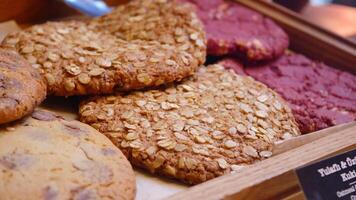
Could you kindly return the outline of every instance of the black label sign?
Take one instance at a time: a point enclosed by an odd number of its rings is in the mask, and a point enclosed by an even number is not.
[[[318,162],[307,165],[297,169],[296,172],[301,186],[304,192],[305,196],[308,200],[356,200],[356,150],[353,150],[346,153],[341,154]]]

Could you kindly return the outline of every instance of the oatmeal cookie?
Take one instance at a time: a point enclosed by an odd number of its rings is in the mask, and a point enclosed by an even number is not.
[[[299,130],[289,108],[277,94],[262,84],[248,77],[238,76],[218,65],[200,67],[198,73],[180,83],[155,90],[139,91],[132,93],[90,98],[81,103],[79,112],[81,121],[92,126],[106,135],[121,149],[133,165],[146,169],[151,172],[178,179],[190,184],[196,184],[230,172],[235,171],[242,167],[271,156],[274,142],[299,135]]]
[[[206,48],[204,31],[200,22],[189,5],[183,5],[172,2],[164,2],[160,0],[136,0],[119,7],[108,15],[86,22],[75,21],[65,22],[51,22],[34,26],[28,29],[7,36],[3,42],[4,47],[18,51],[31,63],[34,68],[38,68],[47,81],[49,94],[64,96],[111,93],[115,91],[130,90],[161,85],[162,84],[180,80],[194,73],[198,66],[205,61]]]

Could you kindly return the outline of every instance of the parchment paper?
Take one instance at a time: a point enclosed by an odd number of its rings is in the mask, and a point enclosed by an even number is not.
[[[188,186],[178,183],[178,182],[151,175],[139,169],[135,169],[137,190],[136,197],[137,200],[155,200],[164,198],[169,196],[175,193],[185,190]],[[49,97],[39,106],[41,107],[55,112],[70,120],[77,119],[77,115],[78,105],[81,97],[72,97],[68,98],[62,97]],[[14,31],[20,30],[20,27],[13,21],[6,22],[0,23],[0,43],[7,34]]]

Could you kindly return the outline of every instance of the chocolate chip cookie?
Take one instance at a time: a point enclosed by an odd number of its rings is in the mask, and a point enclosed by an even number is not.
[[[153,173],[175,178],[190,184],[196,184],[227,173],[233,172],[247,165],[271,156],[274,142],[299,135],[299,131],[290,109],[282,99],[274,92],[261,83],[250,78],[236,75],[219,65],[214,65],[206,67],[201,67],[197,73],[181,83],[153,90],[99,97],[94,97],[81,103],[80,108],[80,120],[99,130],[111,139],[115,145],[121,149],[133,165],[146,169]]]
[[[42,110],[36,110],[31,116],[17,123],[0,127],[0,179],[4,184],[0,184],[0,195],[2,199],[88,199],[134,199],[135,195],[135,178],[134,173],[129,163],[123,154],[104,136],[89,126],[77,121],[67,121],[52,113]]]
[[[197,14],[204,24],[208,41],[208,54],[218,56],[229,54],[237,55],[250,61],[257,61],[273,59],[283,54],[284,50],[288,47],[289,41],[288,35],[276,24],[270,19],[260,14],[233,1],[227,0],[179,0],[183,2],[189,2],[195,5]]]
[[[3,46],[20,52],[34,67],[39,69],[47,82],[49,94],[64,96],[111,93],[115,91],[139,89],[147,87],[157,86],[162,84],[180,80],[192,74],[205,60],[206,45],[204,32],[200,22],[189,6],[159,0],[141,1],[136,0],[121,6],[106,16],[87,22],[72,21],[68,22],[52,22],[34,26],[24,31],[8,35],[3,42]]]
[[[0,124],[1,124],[16,120],[33,111],[36,106],[42,102],[46,96],[46,87],[45,82],[37,71],[31,67],[31,65],[23,58],[15,52],[0,49]]]

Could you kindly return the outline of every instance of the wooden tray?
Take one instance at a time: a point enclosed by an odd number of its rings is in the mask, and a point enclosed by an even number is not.
[[[137,200],[165,199],[202,199],[206,200],[213,199],[282,199],[291,200],[304,198],[299,186],[294,170],[299,167],[316,160],[324,158],[345,151],[356,148],[356,122],[352,122],[305,135],[276,145],[273,157],[255,164],[237,173],[223,176],[195,186],[189,187],[180,183],[151,175],[135,169],[137,180]],[[261,1],[238,0],[238,2],[272,18],[284,28],[289,35],[291,40],[290,48],[294,51],[302,53],[312,58],[323,61],[333,66],[356,73],[356,44],[307,22],[295,14],[279,6]],[[40,0],[17,0],[14,6],[12,1],[6,0],[0,6],[0,22],[11,19],[20,21],[20,27],[50,19],[71,15],[75,12],[69,10],[57,3],[50,3]],[[41,107],[57,112],[69,119],[77,119],[77,98],[60,98],[56,97],[45,100]],[[0,23],[0,42],[6,33],[19,29],[19,26],[13,21]],[[126,0],[110,0],[111,5],[120,4]],[[29,10],[38,10],[38,7],[47,12],[25,12]],[[9,6],[14,8],[9,10]]]

